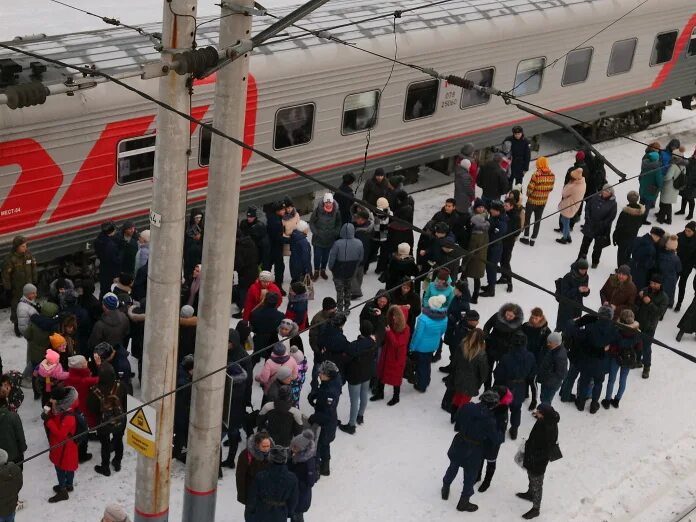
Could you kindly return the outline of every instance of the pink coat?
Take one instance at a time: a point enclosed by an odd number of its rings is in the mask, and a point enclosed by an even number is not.
[[[63,381],[68,378],[69,374],[68,372],[64,371],[60,363],[57,363],[53,365],[48,363],[48,362],[45,358],[38,367],[37,374],[45,379],[46,385],[45,389],[49,393],[52,389],[52,385],[57,383],[57,381]]]
[[[574,217],[578,210],[585,195],[586,185],[584,177],[568,183],[564,186],[562,192],[562,198],[557,209],[561,210],[562,217],[570,218]]]
[[[261,383],[264,389],[265,393],[273,381],[278,370],[282,366],[286,366],[290,368],[292,372],[292,379],[295,380],[298,376],[298,365],[296,360],[291,355],[286,362],[282,364],[274,361],[272,357],[266,361],[260,374],[254,379],[258,382]]]

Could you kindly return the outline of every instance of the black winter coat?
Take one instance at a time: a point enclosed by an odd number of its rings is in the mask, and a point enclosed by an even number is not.
[[[542,354],[536,378],[537,382],[553,388],[559,388],[566,376],[568,369],[568,358],[566,348],[561,345],[553,350],[546,348]]]
[[[680,193],[684,199],[692,199],[696,198],[696,157],[693,156],[688,159],[686,171],[687,182],[686,183],[686,187],[681,190]]]
[[[498,433],[494,413],[485,405],[481,403],[468,403],[459,408],[455,416],[455,429],[456,433],[447,454],[451,462],[461,467],[479,465],[483,458],[484,452],[498,443]]]
[[[203,239],[195,240],[193,238],[187,237],[184,249],[184,261],[183,259],[184,274],[186,278],[190,277],[196,265],[200,264],[202,262],[203,244]]]
[[[648,286],[641,290],[643,297],[638,294],[636,301],[635,320],[639,323],[641,331],[649,335],[654,334],[659,322],[668,308],[668,297],[664,290],[654,291]],[[650,297],[650,303],[645,303],[643,299],[644,295]]]
[[[536,361],[533,354],[529,352],[525,345],[516,346],[509,352],[502,357],[494,372],[495,382],[496,385],[502,384],[508,387],[513,395],[513,405],[519,405],[524,401],[527,384],[532,381],[536,371]]]
[[[249,513],[248,522],[286,522],[295,511],[298,500],[298,481],[295,475],[289,471],[285,464],[274,464],[259,473],[251,484],[247,505]]]
[[[611,232],[611,227],[617,213],[617,204],[614,195],[607,199],[603,198],[601,194],[597,194],[590,199],[586,201],[585,210],[585,221],[583,227],[583,234],[587,237],[595,239],[600,238],[605,238],[609,240]]]
[[[682,231],[677,234],[678,238],[678,244],[677,253],[681,261],[682,269],[687,269],[696,266],[696,235],[689,237]]]
[[[294,455],[292,462],[289,463],[289,470],[294,473],[298,480],[298,490],[299,492],[297,505],[295,509],[295,513],[304,513],[308,511],[311,505],[312,497],[312,489],[317,480],[318,475],[317,466],[317,460],[316,456],[312,456],[304,460],[296,461],[298,455]]]
[[[456,326],[463,319],[462,314],[470,310],[470,296],[467,287],[467,292],[459,296],[454,296],[447,310],[448,323],[444,338],[444,342],[450,346],[451,346],[452,336]]]
[[[345,379],[349,385],[357,385],[369,381],[375,374],[376,365],[377,347],[375,341],[372,337],[367,337],[359,336],[356,340],[350,343],[345,353],[349,358],[344,367],[344,371]]]
[[[461,212],[456,210],[449,214],[445,212],[444,207],[434,215],[429,222],[435,223],[440,222],[446,223],[449,227],[450,232],[454,235],[455,239],[461,244],[460,240],[464,234],[470,218],[468,213],[465,213],[469,208],[461,209]]]
[[[632,278],[637,287],[640,288],[647,285],[649,273],[656,264],[657,252],[655,244],[649,233],[639,238],[634,242],[631,257],[630,265]]]
[[[580,287],[589,287],[589,278],[588,274],[583,275],[579,273],[576,262],[572,264],[570,271],[561,279],[560,286],[560,295],[574,302],[574,304],[563,299],[559,300],[558,310],[556,324],[556,331],[562,331],[569,321],[581,316],[582,312],[583,299],[589,295],[591,291],[583,292],[580,291]]]
[[[290,236],[290,252],[289,267],[292,281],[302,281],[304,276],[312,273],[311,254],[311,246],[307,238],[304,233],[298,230],[293,230]]]
[[[379,291],[375,299],[366,303],[362,310],[359,317],[360,321],[368,321],[372,323],[374,328],[374,334],[377,346],[381,346],[384,340],[387,323],[387,312],[390,304],[389,300],[384,308],[379,308],[377,301],[377,297],[384,295],[389,299],[389,295],[382,291]],[[410,318],[412,310],[408,313]],[[379,315],[375,312],[379,309]]]
[[[277,399],[272,402],[266,403],[261,410],[257,419],[257,425],[258,429],[267,431],[276,444],[284,447],[288,447],[293,437],[302,432],[303,426],[302,416],[299,410],[292,405],[292,400],[285,401],[280,399]]]
[[[463,355],[461,345],[457,345],[451,352],[451,362],[452,370],[450,374],[453,376],[452,382],[454,391],[458,393],[462,393],[472,397],[477,397],[489,373],[489,367],[486,355],[483,352],[472,360],[466,359]]]
[[[351,209],[354,199],[354,192],[351,186],[344,183],[342,183],[334,194],[334,199],[338,206],[341,217],[342,224],[348,223],[352,222]]]
[[[106,289],[110,288],[113,283],[114,278],[118,276],[121,270],[122,259],[122,255],[117,238],[115,236],[110,236],[102,231],[94,241],[94,248],[96,255],[100,262],[99,269],[99,280],[102,293],[106,293]]]
[[[639,204],[630,204],[623,208],[619,215],[613,235],[613,244],[623,246],[631,245],[636,238],[639,230],[643,223],[644,217],[644,207]]]
[[[521,328],[523,321],[523,317],[522,309],[517,306],[516,318],[512,321],[506,321],[502,308],[492,316],[489,319],[484,325],[483,330],[486,335],[487,352],[490,358],[496,361],[500,361],[503,356],[511,350],[512,346],[512,339],[515,333]]]
[[[415,260],[411,255],[403,259],[394,254],[389,261],[389,262],[386,272],[386,281],[385,288],[390,290],[398,286],[404,277],[416,277],[419,272]]]
[[[511,174],[514,176],[519,176],[524,172],[528,171],[531,158],[531,153],[530,144],[527,138],[523,135],[520,139],[517,139],[513,136],[508,136],[504,141],[510,142],[511,146],[510,154],[512,159],[511,166]]]
[[[365,182],[363,190],[363,200],[373,206],[376,206],[377,199],[381,197],[387,197],[389,190],[389,184],[385,177],[380,185],[377,183],[374,177]]]
[[[657,271],[663,275],[663,283],[662,287],[669,299],[669,304],[673,306],[676,291],[677,281],[682,270],[682,265],[679,257],[673,252],[662,250],[658,252],[657,259]]]
[[[267,215],[267,222],[266,226],[271,255],[281,255],[283,249],[284,241],[283,234],[284,230],[281,217],[270,211]]]
[[[500,166],[498,161],[494,159],[482,165],[478,174],[476,182],[478,186],[482,189],[484,198],[493,199],[497,199],[503,194],[507,193],[509,189],[509,183],[505,172]]]
[[[391,298],[391,304],[402,306],[409,305],[407,323],[410,329],[411,335],[414,331],[416,319],[420,314],[422,305],[421,301],[416,292],[413,290],[404,295],[399,287],[390,294]]]
[[[250,323],[252,332],[254,333],[254,346],[257,351],[267,346],[278,342],[278,338],[277,329],[281,322],[284,318],[284,314],[275,308],[275,306],[262,305],[251,313]]]
[[[533,354],[537,363],[538,364],[547,348],[547,339],[551,331],[546,322],[540,327],[534,327],[528,321],[522,325],[522,330],[527,337],[527,347],[529,352]]]
[[[261,262],[265,262],[269,260],[270,250],[270,244],[267,230],[265,224],[257,219],[250,223],[246,220],[242,220],[239,226],[244,235],[247,235],[252,238],[256,246],[258,255]]]
[[[538,419],[531,431],[529,438],[525,444],[525,451],[523,465],[532,475],[543,475],[548,464],[551,451],[557,443],[558,435],[558,424],[560,417],[557,412],[552,416],[548,416],[543,419]]]
[[[250,236],[242,236],[237,236],[235,252],[234,269],[238,274],[238,284],[243,288],[247,288],[256,281],[258,274],[258,270],[260,260],[258,250],[253,240]]]
[[[324,440],[330,442],[334,439],[338,422],[337,415],[337,409],[342,389],[342,380],[340,374],[333,379],[328,381],[321,381],[319,388],[316,392],[311,392],[308,398],[310,404],[314,406],[315,412],[310,418],[310,423],[319,425],[322,429],[321,436]]]

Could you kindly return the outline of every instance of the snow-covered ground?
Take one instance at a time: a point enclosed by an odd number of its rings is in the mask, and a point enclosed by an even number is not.
[[[565,458],[548,466],[541,521],[666,521],[691,503],[696,489],[696,420],[690,407],[696,400],[695,365],[655,345],[651,379],[642,381],[637,370],[630,374],[627,392],[618,410],[578,413],[573,405],[555,403],[561,414],[560,443]],[[307,521],[399,521],[515,520],[530,507],[513,494],[526,488],[526,474],[512,461],[519,442],[528,435],[534,420],[524,413],[518,442],[507,441],[502,447],[493,484],[486,494],[476,494],[472,500],[481,506],[477,513],[463,515],[455,510],[460,482],[456,482],[451,501],[444,502],[438,498],[442,475],[448,463],[446,455],[453,433],[448,417],[439,407],[444,388],[435,370],[433,384],[425,395],[405,384],[400,405],[388,408],[385,401],[370,404],[365,415],[366,423],[352,436],[339,432],[332,448],[332,476],[318,482]],[[77,508],[83,520],[98,520],[105,503],[116,501],[133,508],[135,453],[127,448],[122,472],[107,478],[93,472],[94,460],[77,471],[75,491],[68,502],[50,506],[46,501],[56,478],[46,455],[25,465],[25,485],[21,495],[28,505],[17,517],[18,522],[48,519],[58,522],[75,521]],[[534,248],[519,244],[514,248],[513,269],[551,289],[554,279],[564,274],[578,253],[580,234],[576,230],[572,246],[555,244],[556,217],[543,222],[540,238]],[[499,285],[496,298],[480,300],[477,308],[484,322],[503,302],[514,300],[528,313],[533,306],[542,306],[553,325],[557,306],[552,297],[516,282],[514,292],[508,296]],[[696,142],[696,117],[672,107],[668,124],[635,135],[639,140],[667,142],[667,136],[678,136],[691,152]],[[643,146],[621,139],[601,144],[598,148],[629,175],[637,174]],[[0,351],[6,369],[23,367],[24,343],[13,336],[6,309],[0,313]],[[40,405],[28,398],[20,411],[29,443],[28,455],[46,448],[47,442],[39,417]],[[242,507],[237,503],[233,473],[227,471],[220,483],[217,520],[242,520]],[[416,224],[423,225],[452,193],[451,185],[416,194]],[[615,265],[615,247],[606,248],[599,268],[590,272],[591,295],[585,302],[590,306],[599,306],[598,290]],[[175,461],[172,467],[171,520],[181,519],[184,466]],[[656,332],[659,339],[675,346],[676,323],[681,315],[670,310]],[[335,294],[331,281],[319,281],[309,313],[316,313],[324,296]],[[573,153],[563,153],[553,157],[550,165],[561,178],[573,160]],[[365,277],[365,296],[373,295],[380,286],[372,272]],[[637,187],[637,180],[617,186],[617,200],[624,205],[626,192]],[[357,312],[351,315],[345,331],[351,339],[357,335]],[[677,347],[696,354],[696,340],[690,334]],[[349,403],[346,392],[339,406],[339,417],[346,421]],[[561,188],[558,182],[547,208],[555,208]],[[679,215],[669,230],[677,233],[685,223]],[[99,444],[91,442],[91,452],[97,457]],[[695,295],[688,284],[687,305]],[[303,412],[312,413],[303,401]]]

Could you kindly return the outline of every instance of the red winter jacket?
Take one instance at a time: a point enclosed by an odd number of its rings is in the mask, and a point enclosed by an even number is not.
[[[77,422],[75,417],[68,412],[55,415],[51,415],[45,423],[50,446],[58,444],[76,433],[77,426]],[[77,444],[71,440],[60,446],[51,449],[49,455],[50,461],[61,470],[68,471],[76,471],[79,465]]]
[[[243,320],[248,321],[250,320],[252,311],[261,303],[261,290],[262,292],[261,282],[257,279],[249,288],[243,310]],[[280,290],[276,284],[272,282],[270,282],[267,289],[270,292],[276,293],[279,298],[276,308],[280,308],[282,301],[282,295]]]
[[[87,423],[90,428],[98,424],[98,420],[87,405],[87,399],[89,395],[90,388],[98,383],[98,377],[93,377],[88,368],[69,368],[69,377],[64,381],[64,385],[74,387],[78,393],[78,405],[77,409],[85,416]]]
[[[407,358],[408,345],[410,337],[410,329],[407,325],[402,332],[398,333],[391,329],[386,330],[384,341],[378,362],[377,373],[378,377],[383,384],[394,386],[401,386],[403,376]]]

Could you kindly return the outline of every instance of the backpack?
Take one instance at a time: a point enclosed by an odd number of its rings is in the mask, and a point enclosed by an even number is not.
[[[556,294],[555,298],[557,302],[560,302],[559,296],[561,295],[561,291],[563,278],[558,277],[555,281],[555,294]]]
[[[673,179],[673,185],[675,189],[679,191],[686,187],[687,181],[686,173],[684,169],[680,169],[680,171],[678,175]]]
[[[82,443],[87,441],[89,430],[88,425],[84,416],[81,412],[74,410],[67,414],[75,417],[76,423],[76,429],[75,433],[73,437],[73,442],[78,445]]]
[[[100,400],[100,424],[106,424],[105,429],[110,429],[114,431],[121,430],[125,422],[124,412],[120,397],[118,395],[119,387],[119,383],[115,382],[108,394],[105,396],[99,387],[95,386],[93,390],[94,395]]]

